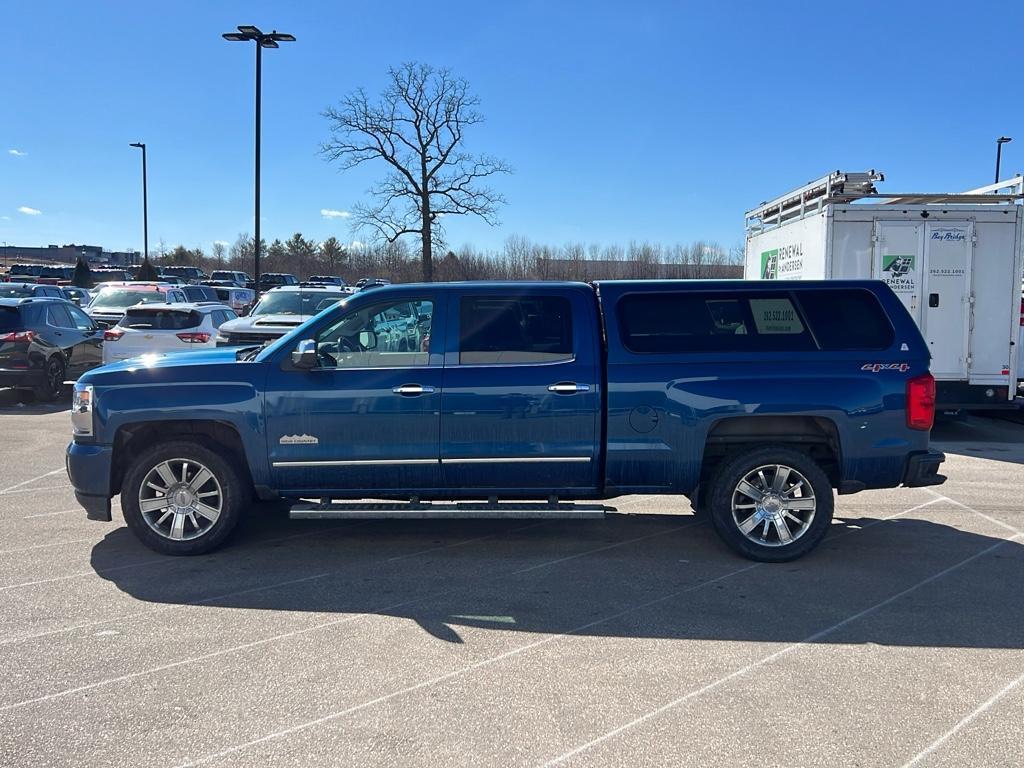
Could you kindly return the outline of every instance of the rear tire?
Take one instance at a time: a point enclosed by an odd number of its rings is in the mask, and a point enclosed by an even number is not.
[[[145,449],[128,468],[122,484],[121,499],[124,518],[135,535],[150,549],[167,555],[196,555],[210,552],[225,542],[237,526],[252,493],[241,480],[245,476],[231,459],[190,440],[174,440]]]
[[[761,562],[785,562],[804,556],[818,545],[829,529],[834,511],[834,499],[831,483],[822,468],[807,454],[791,448],[771,446],[751,449],[727,458],[716,470],[708,491],[708,508],[716,531],[726,544],[743,556]]]
[[[33,393],[37,402],[51,402],[56,400],[61,396],[64,387],[65,365],[59,354],[54,354],[44,362],[43,384],[33,388]]]

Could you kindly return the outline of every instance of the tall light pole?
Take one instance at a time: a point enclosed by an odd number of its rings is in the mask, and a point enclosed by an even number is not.
[[[148,201],[147,178],[147,165],[146,144],[139,142],[129,144],[131,147],[140,148],[142,152],[143,195],[144,231],[144,262],[148,262]]]
[[[1008,143],[1013,139],[1010,137],[1000,136],[997,140],[997,150],[995,172],[995,183],[999,183],[1000,177],[1001,149],[1003,144]]]
[[[295,36],[285,33],[279,33],[275,30],[270,33],[264,33],[257,27],[250,25],[240,25],[237,32],[223,33],[224,39],[231,41],[255,41],[256,59],[255,110],[255,191],[254,288],[259,293],[261,240],[260,231],[260,158],[261,136],[261,110],[262,48],[279,48],[278,42],[295,42]]]

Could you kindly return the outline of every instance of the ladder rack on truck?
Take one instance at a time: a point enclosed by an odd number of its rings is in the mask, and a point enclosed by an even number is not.
[[[862,172],[844,172],[838,170],[763,204],[745,213],[745,227],[748,235],[774,228],[819,212],[829,204],[850,203],[860,200],[876,200],[881,204],[904,205],[941,204],[952,205],[967,205],[1009,203],[1020,203],[1024,198],[1024,177],[1018,174],[1013,179],[960,193],[879,193],[873,184],[884,180],[884,173],[873,170]]]

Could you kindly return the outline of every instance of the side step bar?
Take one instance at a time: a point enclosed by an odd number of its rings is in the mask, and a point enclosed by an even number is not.
[[[540,502],[502,502],[494,503],[472,502],[422,502],[416,503],[402,502],[390,503],[344,502],[320,503],[303,501],[296,504],[291,508],[289,515],[291,519],[529,519],[599,519],[616,509],[602,504],[552,503]]]

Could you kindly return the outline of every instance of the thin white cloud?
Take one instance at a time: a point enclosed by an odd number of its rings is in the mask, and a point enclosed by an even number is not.
[[[20,206],[17,210],[21,213],[26,215],[35,216],[39,215],[43,212],[41,210],[33,208],[26,206]]]
[[[10,220],[10,217],[6,215],[2,216],[0,216],[0,220]]]
[[[353,240],[349,246],[353,250],[360,250],[364,248],[364,243],[357,240]]]
[[[220,245],[227,246],[231,244],[227,241],[223,240],[217,240],[213,241],[214,246],[215,245]]]
[[[349,211],[332,209],[325,209],[320,210],[321,215],[325,218],[331,219],[332,218],[337,218],[346,219],[351,217],[351,213]]]
[[[7,150],[8,154],[18,157],[22,157],[27,156],[28,153],[14,148]]]

